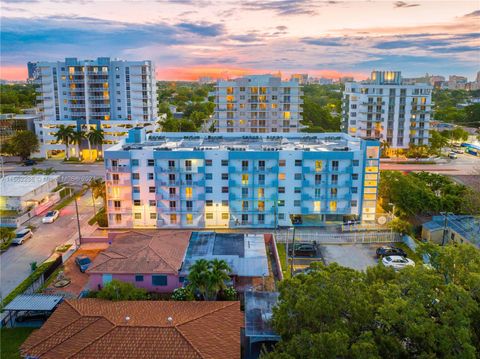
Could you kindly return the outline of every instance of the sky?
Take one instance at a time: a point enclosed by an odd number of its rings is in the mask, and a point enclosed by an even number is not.
[[[247,74],[281,72],[285,76],[294,73],[307,73],[311,76],[334,78],[341,76],[353,76],[358,79],[366,78],[372,70],[400,70],[405,77],[421,76],[427,73],[447,76],[453,74],[468,76],[472,81],[480,66],[480,1],[425,1],[398,1],[242,0],[37,0],[1,0],[0,79],[21,80],[26,79],[26,62],[31,61],[59,61],[67,57],[91,59],[101,56],[129,60],[153,60],[158,80],[196,80],[199,76],[224,77],[235,77]]]

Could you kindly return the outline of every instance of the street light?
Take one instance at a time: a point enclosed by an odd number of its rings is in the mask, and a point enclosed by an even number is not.
[[[82,238],[81,236],[81,232],[79,216],[78,207],[77,198],[76,194],[74,194],[74,198],[76,214],[77,223],[78,233],[78,246],[82,245],[81,244],[81,240]]]

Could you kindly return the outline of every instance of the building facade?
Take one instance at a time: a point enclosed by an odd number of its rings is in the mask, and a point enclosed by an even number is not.
[[[77,130],[89,131],[94,128],[101,128],[104,132],[103,148],[107,148],[126,136],[128,129],[141,125],[149,127],[150,132],[156,128],[157,114],[157,103],[155,71],[152,61],[129,61],[115,60],[106,57],[93,60],[87,60],[81,61],[75,58],[67,58],[63,61],[55,62],[37,62],[37,75],[36,82],[39,94],[37,98],[41,119],[36,125],[36,131],[41,143],[41,154],[46,157],[65,150],[65,146],[56,141],[55,135],[60,125],[70,126]],[[70,156],[79,156],[79,153],[71,153]]]
[[[408,148],[410,144],[419,145],[428,145],[429,139],[430,122],[432,110],[431,93],[433,87],[426,83],[406,84],[402,81],[401,72],[387,72],[373,71],[370,80],[359,82],[346,82],[343,98],[342,113],[343,120],[341,129],[352,136],[364,138],[374,138],[387,142],[392,149]]]
[[[217,132],[244,132],[259,133],[280,132],[285,133],[298,132],[301,127],[300,123],[302,116],[303,93],[298,80],[282,81],[280,77],[269,75],[253,75],[247,77],[224,81],[218,81],[211,96],[215,96],[215,111],[214,116]]]
[[[113,146],[105,152],[107,195],[107,210],[109,226],[113,228],[134,228],[139,227],[168,228],[240,228],[289,226],[293,223],[307,225],[317,225],[357,218],[367,222],[375,220],[375,212],[379,171],[379,142],[374,140],[364,140],[341,133],[303,134],[280,134],[276,133],[249,135],[226,133],[219,134],[177,133],[150,134],[147,139],[144,128],[131,129],[125,142]]]

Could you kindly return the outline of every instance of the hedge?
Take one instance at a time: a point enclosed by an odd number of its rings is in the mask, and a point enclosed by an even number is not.
[[[50,262],[45,262],[38,266],[36,270],[22,282],[10,293],[4,298],[1,304],[0,309],[1,310],[17,296],[25,292],[34,282],[40,278],[43,274],[55,261],[48,261]]]

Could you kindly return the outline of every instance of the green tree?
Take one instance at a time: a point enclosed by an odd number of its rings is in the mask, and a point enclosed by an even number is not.
[[[70,157],[69,156],[69,146],[72,142],[72,139],[74,135],[75,130],[70,126],[60,125],[58,128],[56,134],[55,132],[55,137],[57,141],[63,143],[66,148],[65,152],[67,161]]]
[[[16,132],[7,142],[6,146],[2,146],[2,151],[9,154],[19,156],[24,160],[28,159],[32,153],[38,151],[39,147],[39,142],[37,136],[31,131],[25,130]]]
[[[15,233],[14,229],[5,227],[0,227],[0,240],[1,248],[9,247],[8,246],[10,243],[15,237]]]
[[[105,207],[106,199],[106,188],[104,180],[100,178],[92,178],[91,180],[83,184],[84,188],[91,191],[93,210],[94,208],[94,215],[96,215],[97,211],[96,213],[95,199],[101,197],[104,203],[104,208],[107,208]]]
[[[430,143],[430,147],[433,152],[436,152],[440,150],[448,145],[448,138],[444,136],[444,135],[437,131],[430,131],[431,136]]]
[[[263,356],[267,358],[451,358],[474,358],[479,354],[480,282],[480,258],[476,249],[470,245],[465,244],[456,246],[435,247],[433,270],[420,265],[397,272],[379,265],[360,273],[334,264],[327,266],[315,264],[317,270],[307,274],[295,276],[280,283],[280,301],[274,309],[273,326],[282,339],[273,352]]]
[[[231,270],[227,263],[223,260],[214,259],[210,261],[203,259],[199,259],[189,269],[188,281],[194,291],[198,292],[203,300],[216,300],[218,293],[226,288],[225,282],[230,279],[229,274]]]
[[[208,275],[209,277],[209,261],[205,259],[199,259],[190,267],[188,277],[188,281],[191,286],[200,294],[201,298],[205,300],[207,299],[207,295],[209,280]]]
[[[387,153],[390,148],[390,146],[388,142],[386,141],[382,141],[380,142],[380,146],[381,156],[384,157],[388,157],[387,154]]]
[[[86,136],[87,140],[88,140],[89,148],[90,150],[91,145],[94,145],[98,152],[99,150],[99,146],[103,145],[104,135],[104,131],[100,128],[96,128],[89,131]]]
[[[113,280],[107,284],[97,293],[96,297],[98,298],[115,301],[132,300],[144,300],[148,299],[147,293],[144,289],[136,288],[133,284],[120,281],[116,280]]]

